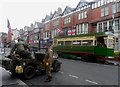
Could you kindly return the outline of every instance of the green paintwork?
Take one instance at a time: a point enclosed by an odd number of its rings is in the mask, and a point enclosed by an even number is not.
[[[54,47],[53,50],[54,51],[62,52],[62,53],[66,52],[70,54],[72,53],[76,53],[81,54],[79,53],[93,54],[97,56],[104,56],[102,57],[109,56],[113,56],[114,54],[114,49],[112,49],[104,47],[90,46],[56,46],[58,47]]]

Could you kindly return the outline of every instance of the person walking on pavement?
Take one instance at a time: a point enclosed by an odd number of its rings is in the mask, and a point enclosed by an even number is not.
[[[53,52],[48,44],[46,47],[46,53],[43,61],[45,70],[46,71],[47,77],[45,81],[43,82],[50,82],[52,78],[51,72],[51,68],[53,60]]]

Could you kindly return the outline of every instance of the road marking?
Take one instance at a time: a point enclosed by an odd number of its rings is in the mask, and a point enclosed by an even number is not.
[[[108,67],[110,65],[104,65],[102,66],[107,66]]]
[[[88,80],[84,80],[86,81],[94,84],[98,84],[99,83],[92,81]]]
[[[64,74],[64,72],[60,71],[58,71],[62,74]]]
[[[104,65],[102,66],[106,66],[108,65]]]
[[[80,78],[74,75],[69,75],[69,76],[77,79],[78,78]]]

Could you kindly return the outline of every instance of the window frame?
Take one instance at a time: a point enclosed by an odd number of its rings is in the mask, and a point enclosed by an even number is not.
[[[106,16],[104,14],[104,7],[102,7],[101,10],[101,17],[102,17]]]

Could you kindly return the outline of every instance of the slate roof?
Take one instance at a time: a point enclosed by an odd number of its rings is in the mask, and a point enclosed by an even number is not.
[[[72,8],[68,6],[67,5],[62,14],[63,15],[65,15],[72,12],[73,10],[74,12],[74,8]]]

